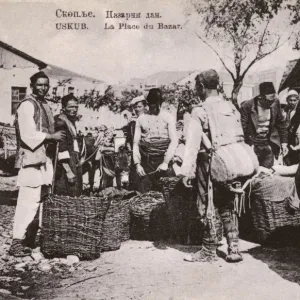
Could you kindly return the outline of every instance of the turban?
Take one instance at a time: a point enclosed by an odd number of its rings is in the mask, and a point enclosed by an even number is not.
[[[145,99],[144,95],[139,96],[132,99],[131,104],[132,106],[139,102],[144,101],[145,101]]]

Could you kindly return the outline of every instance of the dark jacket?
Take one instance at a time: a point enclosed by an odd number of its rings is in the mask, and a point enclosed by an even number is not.
[[[294,145],[295,143],[296,132],[300,124],[300,106],[298,102],[295,113],[291,119],[286,121],[288,121],[288,128],[289,140],[289,144],[290,144]],[[289,109],[287,105],[284,109],[284,110],[288,115]]]
[[[271,112],[270,126],[269,131],[269,139],[274,145],[278,147],[278,152],[282,143],[288,143],[288,123],[285,118],[283,114],[281,109],[279,100],[277,98],[274,102],[270,108]],[[251,146],[256,135],[256,131],[258,126],[258,113],[257,106],[258,96],[242,103],[240,112],[241,114],[241,120],[245,138],[245,142]]]
[[[59,151],[60,153],[68,151],[70,157],[69,159],[59,160],[57,163],[57,167],[55,177],[55,194],[62,195],[67,195],[72,197],[79,196],[82,192],[82,168],[79,163],[80,157],[79,153],[74,151],[74,140],[78,137],[74,135],[62,115],[63,114],[54,116],[55,124],[55,131],[62,130],[66,133],[66,139],[59,143]],[[64,169],[62,163],[65,162],[69,164],[70,168],[76,177],[76,182],[73,184],[69,183]]]

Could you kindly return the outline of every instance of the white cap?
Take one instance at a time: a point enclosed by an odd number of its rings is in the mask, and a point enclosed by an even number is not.
[[[288,98],[293,95],[299,96],[298,92],[294,90],[290,90],[287,95],[287,99]]]
[[[144,95],[142,95],[137,97],[136,97],[132,99],[131,104],[132,106],[141,101],[145,101],[145,99]]]

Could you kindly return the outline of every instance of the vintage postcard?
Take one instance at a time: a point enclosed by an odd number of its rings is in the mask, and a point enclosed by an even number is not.
[[[300,104],[299,1],[209,0],[0,0],[0,299],[13,300],[17,299],[140,300],[277,300],[300,299],[300,280],[298,274],[300,263],[299,246],[300,202],[299,198]]]

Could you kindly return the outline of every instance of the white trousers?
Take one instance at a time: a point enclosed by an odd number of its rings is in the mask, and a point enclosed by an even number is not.
[[[15,213],[13,231],[13,239],[24,239],[29,224],[33,221],[36,214],[41,204],[40,202],[41,198],[42,186],[34,187],[27,187],[21,186],[19,189],[17,204]],[[40,211],[41,214],[41,208]],[[41,223],[41,217],[40,220]]]

